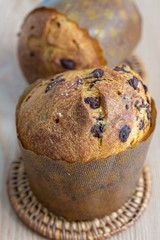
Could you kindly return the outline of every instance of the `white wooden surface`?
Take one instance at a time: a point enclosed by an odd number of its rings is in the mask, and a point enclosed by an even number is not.
[[[25,14],[40,1],[36,0],[0,0],[0,240],[37,240],[44,239],[31,231],[24,225],[19,220],[16,216],[9,203],[6,191],[6,177],[9,164],[14,158],[18,149],[14,120],[15,110],[18,97],[21,93],[26,85],[27,85],[19,69],[16,53],[17,36],[16,35],[19,29],[20,24]],[[152,96],[156,101],[158,112],[160,109],[160,29],[160,0],[136,0],[143,16],[144,22],[143,37],[137,49],[137,51],[144,61],[148,70],[149,82],[149,88]],[[126,231],[116,236],[112,237],[112,240],[160,240],[160,117],[158,113],[157,126],[148,156],[148,161],[151,168],[153,180],[153,188],[151,200],[147,210],[136,224]]]

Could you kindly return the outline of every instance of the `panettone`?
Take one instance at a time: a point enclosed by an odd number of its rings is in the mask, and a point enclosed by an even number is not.
[[[77,69],[79,70],[104,65],[108,62],[108,66],[114,66],[122,62],[130,55],[140,38],[141,32],[141,17],[133,1],[123,0],[104,1],[102,0],[75,0],[66,1],[62,0],[57,1],[47,0],[27,15],[22,26],[18,44],[18,53],[20,65],[25,76],[30,83],[40,78],[48,77],[54,74],[70,70]]]
[[[41,80],[37,82],[30,92],[23,98],[17,112],[17,130],[19,139],[23,147],[32,151],[39,155],[48,157],[54,160],[64,160],[68,162],[87,162],[98,159],[105,159],[112,155],[118,154],[130,148],[134,147],[147,137],[148,132],[152,124],[151,109],[151,100],[149,92],[146,86],[138,74],[125,65],[120,65],[111,69],[106,66],[80,71],[69,71],[54,76],[46,80]]]

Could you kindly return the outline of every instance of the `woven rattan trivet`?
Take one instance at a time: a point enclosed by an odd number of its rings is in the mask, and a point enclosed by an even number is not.
[[[24,167],[23,162],[21,157],[11,164],[8,177],[8,192],[10,201],[18,216],[25,224],[33,230],[41,235],[50,239],[61,240],[67,239],[68,240],[84,240],[101,239],[108,238],[113,235],[127,228],[133,224],[141,215],[147,206],[150,195],[151,187],[151,178],[149,169],[147,165],[144,166],[143,172],[138,182],[137,186],[133,195],[122,207],[115,212],[113,212],[110,216],[106,216],[100,219],[96,219],[92,221],[75,222],[69,221],[60,217],[56,216],[40,204],[34,195],[30,188]]]

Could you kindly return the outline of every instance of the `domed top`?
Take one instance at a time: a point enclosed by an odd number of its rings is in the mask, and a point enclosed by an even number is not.
[[[133,71],[126,65],[120,65],[111,69],[106,66],[82,71],[71,71],[56,75],[49,79],[39,81],[32,86],[29,86],[31,89],[28,94],[24,93],[21,98],[17,111],[17,130],[19,139],[23,147],[33,151],[40,155],[49,157],[54,160],[64,160],[68,162],[86,162],[98,159],[104,159],[114,154],[118,154],[129,148],[135,147],[138,143],[142,141],[147,134],[152,124],[151,109],[151,100],[149,92],[139,75]]]

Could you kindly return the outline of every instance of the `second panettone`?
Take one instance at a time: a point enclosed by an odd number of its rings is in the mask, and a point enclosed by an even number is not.
[[[102,65],[105,65],[107,60],[109,66],[114,66],[124,61],[132,52],[140,38],[141,32],[141,18],[139,12],[136,7],[134,2],[127,0],[115,0],[111,1],[93,0],[72,0],[68,1],[60,0],[59,1],[47,0],[27,15],[22,26],[18,44],[18,53],[20,65],[25,76],[30,83],[40,78],[48,77],[51,75],[68,70],[79,69],[85,69]]]
[[[147,88],[144,84],[141,78],[126,65],[120,65],[111,69],[105,66],[98,68],[81,71],[71,71],[56,75],[47,80],[41,80],[29,93],[24,99],[17,112],[17,129],[19,140],[24,148],[33,151],[42,156],[46,156],[55,160],[63,160],[69,162],[88,162],[97,159],[104,159],[112,155],[121,153],[127,149],[134,147],[147,137],[148,132],[152,124],[151,109],[151,99]]]

